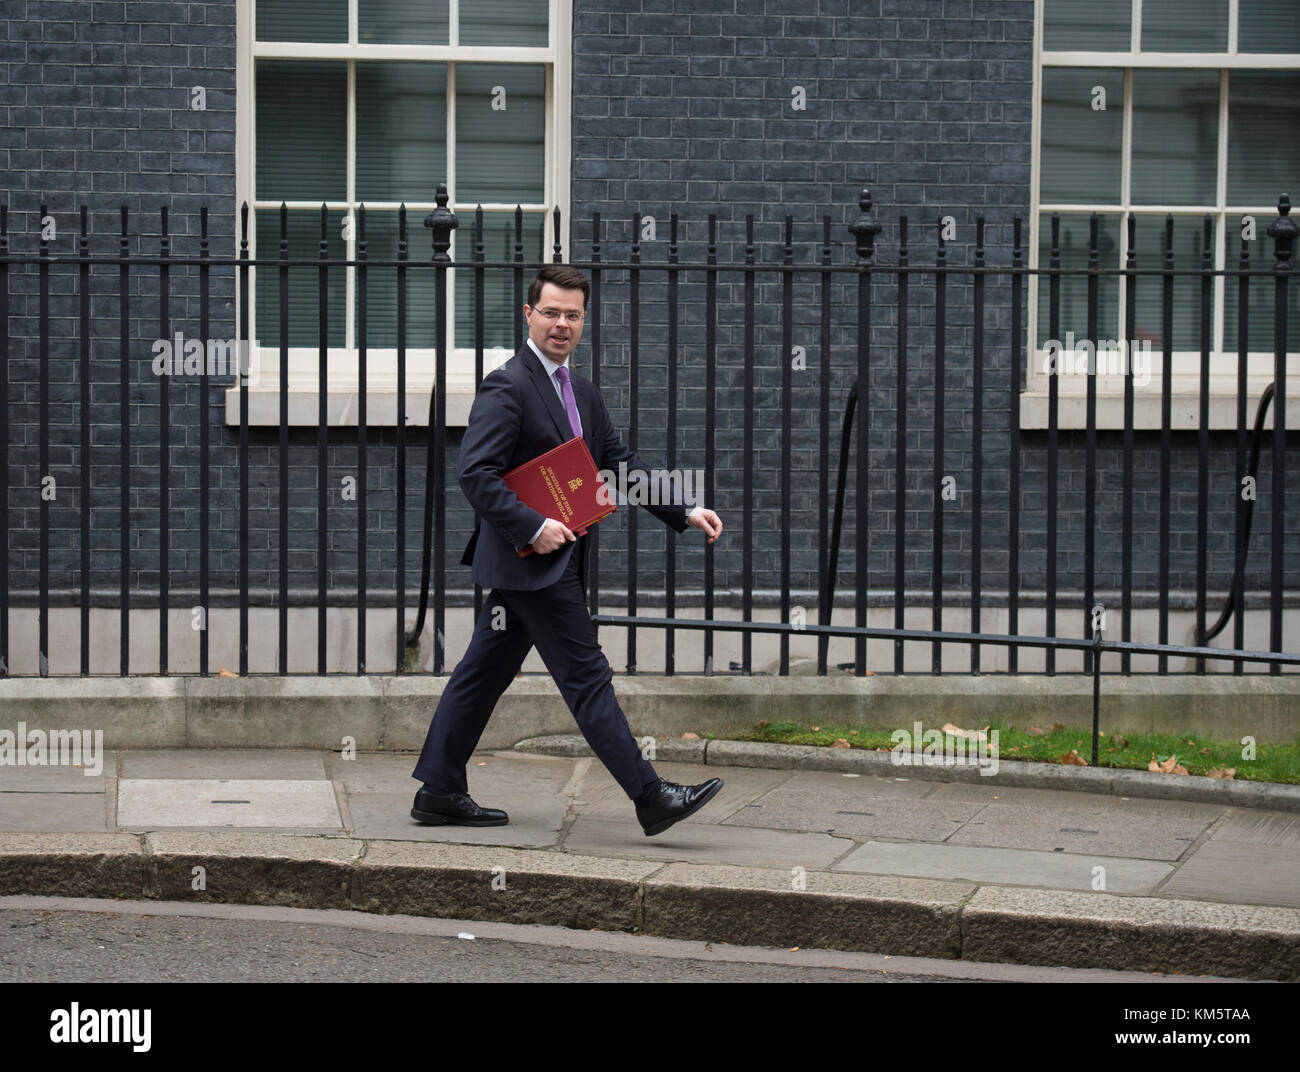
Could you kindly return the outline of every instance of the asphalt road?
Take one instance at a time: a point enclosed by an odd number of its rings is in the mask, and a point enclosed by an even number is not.
[[[762,949],[557,928],[328,911],[154,902],[117,902],[58,898],[0,897],[0,982],[223,982],[236,981],[521,982],[753,982],[1128,981],[1165,978],[1132,973],[984,964],[818,950]]]

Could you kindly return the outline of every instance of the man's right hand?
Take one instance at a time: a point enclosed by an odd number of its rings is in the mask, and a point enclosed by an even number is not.
[[[532,542],[535,553],[546,554],[554,551],[577,539],[572,531],[561,522],[547,518],[542,530],[538,537]]]

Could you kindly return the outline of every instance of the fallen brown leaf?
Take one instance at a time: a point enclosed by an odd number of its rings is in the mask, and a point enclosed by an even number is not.
[[[238,678],[239,674],[236,672],[222,666],[219,671],[219,677]]]
[[[1212,768],[1207,772],[1207,776],[1214,778],[1226,779],[1231,780],[1235,780],[1235,772],[1236,768]]]
[[[829,747],[836,748],[846,749],[851,747],[850,742],[844,738],[839,738]]]
[[[1060,763],[1068,765],[1073,765],[1088,766],[1087,760],[1080,756],[1075,748],[1068,753],[1062,754],[1060,758]]]
[[[1053,731],[1057,731],[1062,730],[1066,728],[1066,724],[1057,722],[1059,723],[1054,723],[1051,727]]]
[[[1162,762],[1158,761],[1153,753],[1148,768],[1149,771],[1161,773],[1168,773],[1185,775],[1189,774],[1188,770],[1181,765],[1177,764],[1176,758],[1176,754],[1171,755],[1168,759]]]
[[[699,735],[693,732],[687,732],[682,735],[682,739],[689,740],[700,740]]]
[[[960,738],[968,739],[976,741],[982,741],[986,740],[986,735],[983,730],[973,731],[964,730],[951,723],[947,723],[942,727],[942,731],[946,734]]]

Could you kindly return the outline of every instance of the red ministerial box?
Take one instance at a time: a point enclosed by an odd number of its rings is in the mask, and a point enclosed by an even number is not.
[[[578,436],[503,474],[503,480],[525,504],[546,516],[561,521],[576,535],[583,535],[589,528],[617,510],[607,492],[584,440]],[[531,543],[516,552],[522,558],[535,554]]]

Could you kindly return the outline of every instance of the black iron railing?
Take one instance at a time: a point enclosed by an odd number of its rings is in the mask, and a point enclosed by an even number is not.
[[[702,261],[682,258],[677,215],[671,217],[664,261],[643,259],[641,216],[633,216],[626,259],[607,260],[597,213],[588,260],[570,260],[592,279],[588,329],[592,381],[601,386],[604,349],[616,332],[627,345],[627,441],[637,441],[643,276],[666,284],[666,468],[676,468],[685,289],[703,314],[703,502],[725,509],[741,545],[740,621],[719,617],[714,547],[701,548],[703,618],[680,616],[675,536],[665,537],[662,617],[640,613],[637,511],[626,515],[626,614],[601,613],[600,529],[595,529],[589,596],[596,623],[627,630],[627,671],[637,670],[637,630],[663,630],[666,673],[677,673],[676,631],[703,630],[703,673],[714,673],[714,636],[728,631],[742,637],[741,673],[753,672],[752,636],[778,635],[781,673],[789,669],[791,636],[818,637],[818,672],[826,673],[830,638],[853,640],[855,673],[867,672],[867,639],[892,640],[894,671],[902,673],[907,643],[931,644],[931,671],[943,673],[942,644],[968,644],[971,672],[979,672],[981,646],[1005,646],[1013,673],[1020,647],[1043,648],[1050,674],[1058,651],[1082,652],[1085,671],[1099,676],[1102,653],[1114,653],[1126,673],[1134,655],[1196,659],[1199,672],[1211,661],[1267,662],[1274,673],[1300,660],[1285,650],[1283,636],[1288,305],[1296,230],[1285,195],[1269,232],[1275,264],[1254,268],[1244,239],[1236,268],[1214,271],[1209,221],[1198,266],[1175,268],[1172,218],[1166,224],[1163,264],[1138,268],[1131,217],[1125,269],[1102,268],[1094,214],[1086,268],[1063,267],[1055,217],[1047,266],[1027,268],[1021,220],[1015,219],[1007,264],[988,265],[985,220],[976,220],[973,261],[953,266],[941,223],[932,264],[912,264],[906,216],[897,220],[897,261],[876,263],[877,223],[864,190],[850,255],[837,261],[830,216],[822,220],[820,246],[809,264],[796,264],[793,220],[786,215],[779,251],[761,264],[753,215],[747,217],[738,259],[721,262],[717,217],[709,215]],[[107,598],[120,609],[120,674],[130,674],[131,568],[145,552],[131,545],[140,518],[132,460],[134,360],[120,357],[117,485],[120,573],[117,593],[91,593],[92,502],[104,500],[110,486],[92,481],[91,447],[107,426],[93,420],[91,350],[96,337],[91,281],[115,266],[119,355],[131,353],[132,289],[155,279],[159,335],[170,334],[173,272],[197,270],[199,335],[207,338],[214,269],[233,271],[239,341],[247,347],[253,273],[275,273],[279,286],[279,397],[276,585],[266,601],[278,608],[278,672],[287,672],[290,593],[289,273],[317,273],[319,395],[315,521],[317,673],[327,672],[327,608],[342,601],[329,582],[331,551],[328,399],[332,272],[356,271],[359,391],[356,433],[356,673],[367,673],[365,625],[375,567],[367,532],[367,474],[374,457],[367,412],[367,282],[381,272],[396,279],[397,415],[392,457],[398,516],[390,597],[396,618],[394,670],[404,672],[406,651],[432,624],[433,673],[444,673],[447,584],[446,394],[431,392],[426,448],[420,591],[415,629],[407,629],[407,305],[412,282],[435,296],[433,382],[448,382],[449,271],[457,267],[473,281],[475,384],[484,376],[484,287],[489,274],[509,276],[516,310],[538,261],[524,258],[522,213],[516,212],[514,258],[488,261],[481,210],[474,218],[470,258],[452,262],[451,235],[459,225],[440,187],[436,209],[425,221],[432,243],[428,260],[411,258],[405,208],[400,210],[396,258],[370,257],[361,207],[355,258],[330,258],[323,205],[319,256],[290,258],[286,210],[281,209],[279,251],[250,257],[248,205],[241,209],[236,257],[212,256],[205,207],[196,255],[176,255],[164,207],[156,256],[132,252],[125,207],[116,255],[91,255],[86,209],[82,208],[75,255],[57,254],[43,234],[34,252],[12,250],[7,209],[0,207],[0,413],[0,469],[9,473],[11,386],[11,360],[34,340],[37,359],[39,474],[51,472],[51,387],[79,383],[77,441],[59,442],[81,474],[78,522],[81,674],[90,674],[91,605]],[[1169,644],[1172,468],[1171,373],[1162,376],[1157,638],[1135,641],[1134,382],[1129,365],[1123,399],[1119,641],[1103,640],[1097,597],[1097,377],[1087,377],[1082,592],[1077,635],[1059,636],[1060,377],[1050,376],[1046,436],[1045,631],[1021,636],[1022,495],[1021,371],[1036,345],[1025,337],[1026,279],[1046,284],[1048,333],[1060,338],[1063,278],[1085,277],[1087,335],[1099,335],[1099,285],[1112,277],[1126,289],[1130,339],[1140,277],[1162,283],[1164,370],[1172,366],[1174,281],[1188,275],[1200,281],[1201,341],[1196,520],[1196,645]],[[754,404],[760,308],[780,329],[779,517],[792,516],[794,408],[791,360],[798,278],[810,278],[821,341],[818,373],[816,509],[818,624],[792,621],[792,529],[781,526],[776,571],[780,622],[755,621],[756,465],[742,464],[738,490],[717,483],[719,373],[735,372],[741,381],[741,457],[753,459],[761,415]],[[1210,296],[1217,276],[1238,290],[1236,474],[1256,478],[1265,442],[1271,471],[1268,576],[1269,651],[1245,650],[1243,629],[1253,502],[1233,495],[1233,589],[1217,624],[1209,629]],[[943,493],[951,313],[970,312],[971,511],[967,631],[944,629],[946,564]],[[893,352],[893,628],[867,627],[873,524],[872,475],[887,475],[863,426],[890,407],[863,403],[878,355]],[[930,531],[921,534],[908,522],[910,372],[917,356],[908,318],[920,288],[932,297],[933,347]],[[1006,410],[1007,507],[997,518],[985,506],[987,367],[993,367],[985,324],[1005,313],[1010,379],[998,387]],[[12,541],[31,505],[38,505],[38,646],[45,675],[51,638],[51,501],[38,485],[0,482],[0,510]],[[238,673],[249,673],[250,609],[258,599],[251,585],[249,383],[239,378],[238,457]],[[157,384],[159,459],[156,467],[159,671],[168,672],[170,445],[177,431],[166,375]],[[1246,371],[1250,279],[1274,279],[1274,378],[1250,431]],[[205,364],[199,380],[198,602],[204,611],[212,604],[209,391],[215,385]],[[983,633],[985,532],[992,525],[1007,531],[1007,634]],[[930,555],[930,629],[904,629],[906,554],[920,534]],[[850,469],[852,473],[853,625],[832,624]],[[77,297],[75,369],[64,369],[53,352],[51,302]],[[11,331],[11,289],[21,280],[36,293],[35,340]],[[0,554],[0,666],[9,668],[10,565]],[[840,330],[852,359],[846,400],[833,388],[833,337]],[[626,296],[627,327],[603,322],[613,281]],[[739,329],[740,345],[719,346],[723,311]],[[727,310],[721,281],[740,278],[740,308]],[[833,495],[831,435],[842,413],[837,482]],[[872,315],[892,315],[894,338],[883,346]],[[199,635],[200,674],[212,673],[207,629]],[[1232,617],[1233,648],[1207,647]],[[759,285],[778,281],[780,299],[759,304]],[[561,261],[561,220],[555,211],[552,261]],[[991,281],[1009,295],[993,304],[985,293]],[[948,303],[968,282],[970,306]],[[1263,429],[1263,407],[1272,398],[1273,430]],[[75,286],[53,285],[75,267]],[[881,302],[872,289],[885,284],[892,296]],[[836,287],[847,287],[853,301],[837,300]]]

